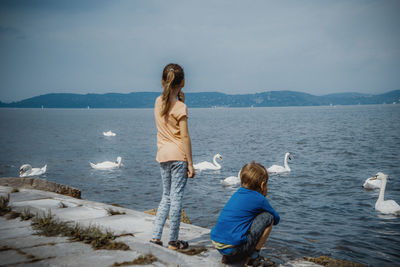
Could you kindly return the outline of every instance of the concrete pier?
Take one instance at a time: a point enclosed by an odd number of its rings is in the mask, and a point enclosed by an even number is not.
[[[129,262],[136,259],[140,256],[151,254],[158,258],[150,266],[224,266],[221,262],[221,256],[212,246],[209,236],[210,230],[193,225],[182,223],[180,230],[180,239],[187,240],[192,248],[205,248],[206,250],[196,255],[189,255],[179,252],[170,250],[166,247],[169,228],[167,221],[163,236],[164,246],[159,246],[149,242],[153,228],[154,216],[129,209],[76,198],[56,193],[28,188],[5,186],[0,186],[0,195],[4,197],[10,196],[9,205],[13,211],[23,212],[28,209],[33,214],[43,215],[51,212],[58,220],[72,224],[77,224],[83,227],[96,226],[106,231],[110,231],[119,236],[116,241],[123,242],[129,246],[130,250],[108,250],[104,249],[94,250],[90,245],[80,242],[71,241],[65,236],[47,237],[38,235],[31,225],[31,220],[23,221],[19,218],[13,219],[8,219],[4,216],[0,216],[0,266],[111,266],[116,263]],[[284,263],[280,266],[320,266],[313,263],[301,260]],[[110,215],[109,210],[114,211],[120,215]],[[242,266],[238,264],[234,266]]]

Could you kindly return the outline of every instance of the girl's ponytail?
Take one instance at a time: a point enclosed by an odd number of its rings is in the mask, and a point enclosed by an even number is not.
[[[181,84],[183,79],[184,79],[184,72],[182,68],[177,64],[168,64],[164,69],[162,77],[162,84],[164,89],[162,94],[161,97],[162,102],[161,115],[162,117],[166,116],[168,112],[170,107],[170,103],[169,99],[171,91]]]

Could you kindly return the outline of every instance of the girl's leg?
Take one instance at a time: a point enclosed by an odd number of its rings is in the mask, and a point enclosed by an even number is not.
[[[178,240],[182,208],[182,201],[184,190],[187,180],[187,162],[177,161],[172,164],[171,169],[172,182],[171,183],[171,192],[170,196],[171,198],[170,221],[170,232],[169,241],[174,241]]]
[[[165,163],[161,163],[160,166],[161,175],[163,183],[163,194],[158,208],[154,225],[153,235],[152,236],[153,240],[160,240],[162,235],[163,228],[169,212],[170,206],[170,201],[171,179],[171,162],[167,162]]]

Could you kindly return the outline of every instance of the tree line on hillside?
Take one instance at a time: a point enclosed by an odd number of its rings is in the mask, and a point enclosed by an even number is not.
[[[395,90],[387,93],[375,95],[355,93],[343,93],[318,96],[300,92],[290,91],[273,91],[250,94],[227,94],[215,92],[186,93],[186,104],[190,107],[208,108],[211,107],[267,107],[290,106],[309,106],[375,104],[391,104],[395,103],[400,104],[400,90]],[[122,108],[152,108],[155,100],[160,94],[160,92],[134,92],[126,94],[115,93],[99,94],[82,94],[54,93],[42,95],[26,99],[18,102],[6,103],[0,102],[0,107],[27,108]]]

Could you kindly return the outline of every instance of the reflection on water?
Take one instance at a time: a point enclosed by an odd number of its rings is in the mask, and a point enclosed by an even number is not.
[[[265,254],[280,262],[303,256],[318,256],[323,255],[378,266],[392,266],[400,260],[400,217],[379,214],[373,209],[378,196],[378,191],[367,191],[362,188],[363,181],[380,171],[389,175],[385,198],[400,202],[400,170],[398,162],[400,152],[400,105],[378,105],[374,106],[315,107],[212,109],[189,109],[189,124],[195,163],[202,161],[211,161],[214,154],[219,153],[223,156],[222,169],[218,171],[205,171],[197,173],[196,178],[188,181],[184,198],[184,207],[192,223],[204,227],[213,228],[221,209],[238,187],[223,187],[220,180],[236,174],[245,163],[254,160],[268,167],[274,164],[283,165],[284,152],[291,152],[294,159],[288,162],[292,170],[289,174],[270,176],[268,198],[271,204],[281,215],[281,223],[273,229],[265,250]],[[158,164],[155,160],[156,146],[156,130],[151,109],[107,110],[56,110],[0,109],[1,140],[0,176],[16,176],[20,165],[30,163],[33,167],[49,165],[45,179],[71,185],[81,189],[83,198],[110,203],[115,203],[142,211],[157,207],[161,197],[161,184]],[[117,156],[121,156],[124,166],[114,171],[91,170],[89,162],[113,161]],[[105,137],[102,133],[109,130],[116,132],[116,137]]]

